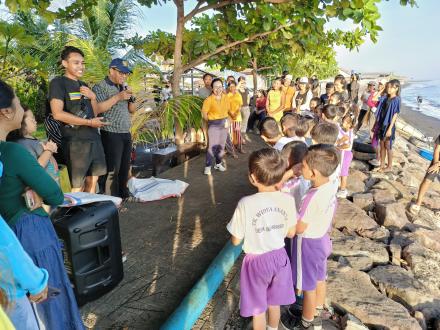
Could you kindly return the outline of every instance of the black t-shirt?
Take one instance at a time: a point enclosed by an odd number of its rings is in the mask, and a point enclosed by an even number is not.
[[[86,119],[91,119],[95,117],[90,99],[85,97],[80,94],[80,87],[84,86],[88,87],[85,82],[70,79],[64,76],[62,76],[53,78],[49,85],[47,112],[47,114],[51,113],[50,102],[53,99],[57,99],[64,102],[64,106],[63,110],[79,117]],[[95,140],[99,136],[98,129],[87,126],[72,126],[67,124],[61,123],[61,132],[63,137],[68,138],[90,139]]]
[[[88,87],[86,83],[70,79],[64,76],[53,78],[49,86],[48,100],[49,102],[53,99],[58,99],[64,101],[64,111],[68,112],[82,118],[89,119],[94,118],[94,114],[91,102],[91,100],[85,97],[80,94],[80,87],[84,86]]]

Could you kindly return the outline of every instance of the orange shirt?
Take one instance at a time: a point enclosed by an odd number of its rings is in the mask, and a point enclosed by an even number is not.
[[[230,92],[227,94],[230,101],[231,107],[230,116],[231,120],[236,121],[242,121],[241,112],[240,110],[243,104],[243,100],[241,95],[239,92],[233,93]]]
[[[289,86],[287,87],[283,86],[283,90],[285,94],[285,105],[284,109],[291,109],[292,105],[292,101],[296,90],[293,86]]]
[[[231,104],[229,98],[226,94],[222,94],[221,100],[217,100],[215,95],[211,95],[205,99],[202,108],[202,112],[207,114],[209,120],[214,120],[223,119],[227,118],[231,108]]]

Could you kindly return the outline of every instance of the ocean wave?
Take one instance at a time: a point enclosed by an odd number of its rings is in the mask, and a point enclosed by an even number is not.
[[[412,110],[420,112],[424,114],[435,118],[440,119],[440,80],[434,80],[436,81],[415,82],[403,87],[401,98],[403,103],[408,106],[412,108]],[[419,105],[417,101],[418,96],[422,97],[422,103]]]

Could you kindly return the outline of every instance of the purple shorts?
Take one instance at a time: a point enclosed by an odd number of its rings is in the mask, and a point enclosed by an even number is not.
[[[306,238],[295,236],[292,242],[292,254],[291,263],[293,282],[295,287],[299,290],[310,291],[315,290],[318,282],[326,280],[327,272],[327,259],[330,255],[332,250],[332,244],[329,235],[327,234],[319,239]]]
[[[240,316],[245,317],[254,316],[265,312],[269,306],[289,305],[295,302],[295,295],[293,287],[291,269],[289,265],[289,261],[285,248],[272,251],[258,255],[250,254],[246,254],[242,264],[240,278]]]
[[[342,150],[341,155],[341,172],[340,176],[344,177],[349,175],[349,169],[353,158],[353,154],[351,150]]]

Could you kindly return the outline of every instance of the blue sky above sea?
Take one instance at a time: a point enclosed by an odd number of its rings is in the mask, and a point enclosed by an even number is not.
[[[400,6],[399,0],[381,1],[379,8],[382,15],[378,23],[383,29],[376,44],[368,40],[357,50],[350,51],[342,47],[335,47],[338,62],[340,67],[361,72],[391,72],[408,77],[415,80],[429,80],[440,79],[440,39],[438,21],[440,10],[440,0],[418,0],[418,7]],[[150,8],[142,7],[139,15],[130,34],[138,33],[144,35],[149,31],[159,29],[174,33],[176,24],[176,10],[173,2],[169,1],[162,6],[157,6]],[[350,27],[350,22],[330,22],[329,27],[341,26]],[[187,0],[184,5],[189,9],[193,8],[196,2],[195,0]],[[57,6],[70,3],[71,1],[60,0],[55,2]],[[5,17],[6,13],[4,6],[0,6],[0,17]]]

